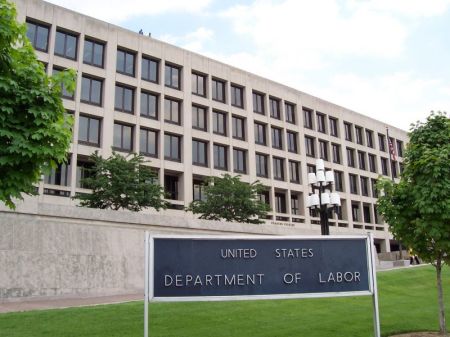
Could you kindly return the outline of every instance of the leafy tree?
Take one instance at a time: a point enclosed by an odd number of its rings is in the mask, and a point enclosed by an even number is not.
[[[390,225],[390,229],[394,236],[413,249],[424,261],[432,263],[436,269],[439,309],[439,316],[440,332],[445,335],[446,331],[441,273],[443,265],[450,262],[450,129],[450,122],[445,113],[438,112],[436,114],[432,112],[425,123],[418,123],[413,125],[409,134],[410,141],[406,149],[404,159],[404,170],[398,185],[386,179],[380,180],[377,185],[382,194],[378,200],[378,209]]]
[[[104,159],[96,152],[90,157],[93,163],[93,168],[87,169],[87,177],[81,180],[82,185],[92,190],[92,194],[79,194],[73,198],[80,199],[80,206],[95,208],[119,210],[120,208],[135,211],[139,211],[147,207],[152,207],[157,210],[167,208],[167,202],[163,199],[165,195],[164,189],[160,185],[155,183],[156,175],[152,169],[143,165],[145,162],[142,155],[132,154],[128,161],[126,157],[114,152],[108,159]]]
[[[264,190],[264,186],[257,181],[250,184],[241,181],[239,176],[232,176],[224,173],[223,177],[210,177],[204,187],[205,196],[205,200],[195,200],[185,209],[196,214],[201,214],[200,219],[217,220],[221,220],[259,224],[264,222],[260,218],[265,218],[270,208],[268,205],[258,199],[258,194]]]
[[[65,87],[68,92],[73,92],[75,84],[75,75],[73,71],[60,72],[57,76],[49,77],[45,73],[43,64],[37,60],[32,46],[26,37],[26,26],[16,22],[16,10],[14,5],[4,0],[0,0],[0,16],[1,20],[0,29],[0,201],[4,202],[9,208],[15,208],[13,198],[23,199],[21,193],[36,194],[33,184],[39,182],[42,172],[64,161],[69,147],[72,135],[72,119],[66,115],[61,99],[61,85]]]

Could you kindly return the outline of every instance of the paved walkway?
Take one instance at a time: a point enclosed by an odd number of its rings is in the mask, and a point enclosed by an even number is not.
[[[121,303],[142,300],[144,297],[143,293],[108,296],[93,297],[75,298],[53,299],[41,299],[17,302],[12,302],[0,303],[0,313],[14,312],[21,311],[40,310],[61,308],[85,306],[89,306],[105,304]]]
[[[92,297],[76,298],[54,299],[44,299],[15,302],[0,303],[0,313],[14,312],[35,310],[56,309],[72,307],[89,306],[108,304],[120,303],[143,300],[143,292],[141,293],[137,293],[122,295]],[[377,272],[407,268],[412,268],[425,266],[428,264],[420,264],[422,265],[406,266],[384,269],[378,269]]]

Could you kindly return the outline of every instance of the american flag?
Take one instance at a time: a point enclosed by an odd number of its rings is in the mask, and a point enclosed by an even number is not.
[[[396,161],[396,154],[392,139],[391,137],[388,137],[389,152],[390,152],[391,159],[392,161]]]

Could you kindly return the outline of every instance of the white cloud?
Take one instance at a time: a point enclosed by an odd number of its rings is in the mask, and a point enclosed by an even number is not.
[[[152,0],[67,0],[47,0],[50,2],[105,21],[115,23],[119,23],[136,16],[151,15],[156,15],[171,12],[177,12],[200,13],[208,7],[212,0],[172,0],[168,1]]]
[[[404,57],[409,57],[407,49],[408,38],[413,38],[414,29],[418,19],[442,15],[450,8],[450,0],[421,1],[417,0],[384,0],[362,1],[351,0],[346,2],[334,0],[311,1],[289,0],[278,2],[267,0],[255,0],[252,4],[236,6],[221,14],[231,22],[235,33],[253,46],[253,51],[246,53],[237,53],[229,56],[223,55],[212,55],[226,62],[280,82],[314,95],[407,130],[410,123],[427,116],[430,110],[450,110],[450,99],[438,88],[445,87],[447,92],[450,82],[431,78],[417,71],[403,71],[392,74],[381,69],[376,75],[371,75],[363,69],[343,73],[337,64],[345,64],[348,69],[353,61],[366,62],[369,68],[372,61],[384,62],[388,65],[392,61],[401,63]]]
[[[373,0],[367,1],[353,0],[349,0],[349,7],[354,8],[364,8],[367,10],[389,13],[411,18],[428,17],[437,16],[446,12],[450,6],[450,0],[393,0]]]
[[[161,36],[160,39],[164,41],[172,44],[177,45],[188,50],[201,53],[204,52],[204,44],[213,38],[214,34],[213,30],[203,27],[199,27],[194,31],[186,34],[182,36],[176,36],[168,34]]]
[[[256,1],[247,6],[236,6],[226,11],[223,16],[230,20],[237,34],[250,39],[259,50],[270,56],[289,60],[294,57],[305,69],[324,67],[332,59],[348,56],[357,56],[391,58],[397,57],[402,54],[407,36],[407,31],[402,23],[388,14],[368,10],[364,8],[351,9],[346,14],[336,0],[309,1],[287,0],[282,2]]]
[[[423,79],[410,72],[400,72],[389,75],[383,75],[372,77],[365,77],[350,73],[338,74],[331,77],[329,82],[325,86],[311,85],[311,90],[317,95],[338,104],[398,127],[408,131],[410,123],[420,120],[424,120],[431,110],[450,110],[450,97],[439,94],[437,88],[442,87],[444,83],[436,79]]]

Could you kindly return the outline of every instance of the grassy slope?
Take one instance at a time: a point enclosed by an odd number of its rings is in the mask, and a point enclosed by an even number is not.
[[[373,336],[372,315],[371,297],[352,298],[310,299],[294,300],[226,302],[168,303],[150,304],[150,336],[212,336],[217,337],[232,336],[241,337],[248,336],[273,337],[290,336],[325,337],[357,337]],[[143,336],[143,302],[136,302],[123,304],[69,309],[0,314],[0,337],[50,336],[67,337],[83,336],[96,337]],[[422,330],[438,330],[437,307],[434,267],[422,267],[379,273],[378,278],[380,302],[381,328],[383,337],[396,332]],[[450,269],[445,267],[444,282],[448,316],[450,321]]]

